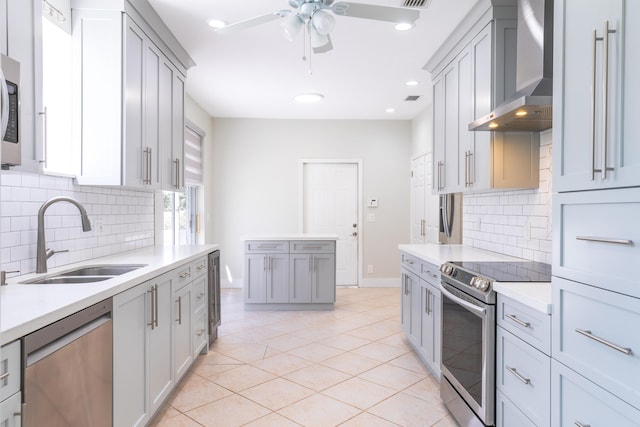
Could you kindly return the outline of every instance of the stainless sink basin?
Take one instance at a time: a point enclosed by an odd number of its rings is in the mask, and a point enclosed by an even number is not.
[[[82,267],[77,269],[50,275],[22,282],[22,284],[72,284],[89,283],[103,281],[135,270],[146,266],[146,264],[104,264]]]
[[[129,265],[119,264],[109,265],[99,265],[83,267],[76,270],[73,270],[56,275],[59,276],[116,276],[130,272],[145,266],[147,264],[133,264]]]
[[[54,277],[49,277],[22,282],[20,283],[27,284],[69,284],[86,283],[102,281],[112,278],[111,276],[104,276],[82,277],[66,277],[56,276]]]

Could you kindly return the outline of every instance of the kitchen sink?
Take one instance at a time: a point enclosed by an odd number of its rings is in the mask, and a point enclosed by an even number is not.
[[[148,264],[105,264],[101,265],[95,265],[82,267],[77,269],[38,278],[22,282],[22,284],[74,284],[98,282],[110,279],[146,266]]]
[[[147,264],[130,264],[132,265],[118,264],[111,265],[105,264],[107,265],[97,265],[84,267],[66,272],[56,275],[61,277],[72,276],[116,276],[130,272],[145,266]]]
[[[27,284],[69,284],[86,283],[102,281],[112,278],[112,276],[104,276],[82,277],[68,277],[56,276],[54,277],[48,277],[22,282],[20,283]]]

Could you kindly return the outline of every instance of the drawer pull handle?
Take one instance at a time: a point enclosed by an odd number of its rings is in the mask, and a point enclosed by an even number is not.
[[[577,236],[576,239],[577,240],[596,242],[615,244],[626,245],[633,245],[633,241],[632,240],[624,239],[614,239],[598,237],[588,236]]]
[[[519,373],[518,373],[516,369],[508,366],[505,366],[507,370],[513,374],[518,380],[525,384],[530,384],[531,380],[524,377]]]
[[[8,378],[10,374],[10,372],[7,372],[1,375],[0,376],[0,381],[2,381]]]
[[[190,276],[190,273],[189,272],[185,272],[185,273],[180,275],[179,277],[182,279],[186,278],[186,277]]]
[[[198,268],[196,269],[201,270],[205,268],[205,266],[206,265],[202,264],[196,267]]]
[[[580,334],[600,343],[620,352],[626,355],[631,355],[633,351],[629,348],[624,348],[603,339],[592,334],[590,330],[583,330],[576,327],[575,331]]]
[[[198,336],[202,336],[203,335],[205,331],[204,329],[201,329],[196,332],[196,333]]]
[[[592,427],[588,424],[582,424],[581,422],[577,421],[574,422],[575,426],[580,427]]]
[[[519,319],[514,315],[510,314],[506,314],[506,317],[512,320],[518,324],[524,327],[528,328],[530,327],[530,323]]]
[[[204,295],[204,293],[200,293],[197,297],[198,300],[202,299]]]

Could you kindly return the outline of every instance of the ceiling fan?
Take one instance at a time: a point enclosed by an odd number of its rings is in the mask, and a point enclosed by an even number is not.
[[[314,53],[322,53],[330,51],[333,47],[331,41],[330,34],[335,26],[335,15],[391,22],[398,24],[406,24],[413,26],[421,14],[418,10],[399,7],[393,7],[329,0],[288,0],[289,4],[294,10],[285,9],[230,24],[215,30],[220,34],[229,34],[268,22],[283,18],[281,26],[284,35],[288,40],[292,41],[302,28],[306,27]]]

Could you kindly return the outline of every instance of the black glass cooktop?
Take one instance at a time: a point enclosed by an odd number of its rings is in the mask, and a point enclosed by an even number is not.
[[[456,262],[454,261],[449,263],[461,268],[472,274],[483,276],[497,282],[551,282],[551,265],[538,262]]]

